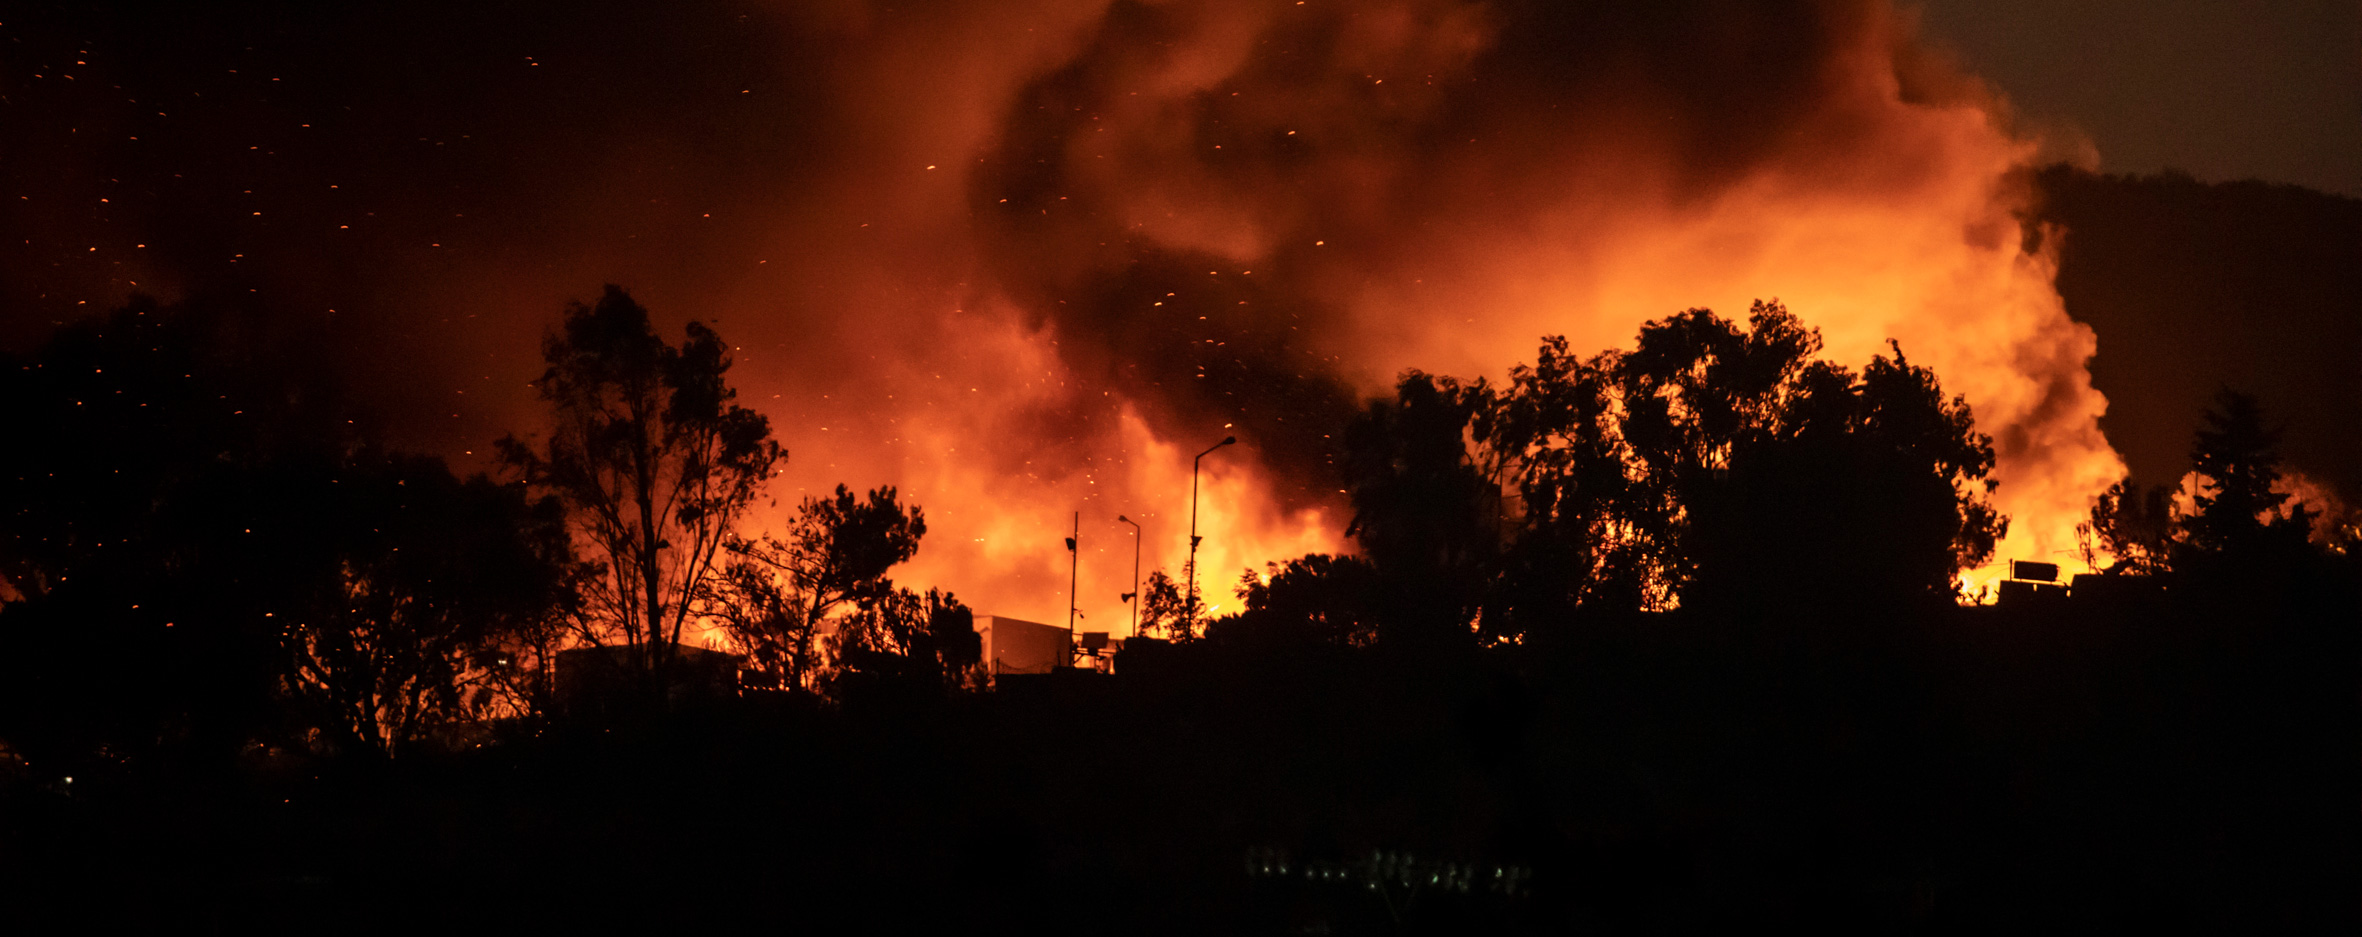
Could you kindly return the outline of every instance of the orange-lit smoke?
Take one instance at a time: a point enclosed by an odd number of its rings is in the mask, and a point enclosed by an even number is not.
[[[2332,487],[2298,471],[2282,469],[2282,474],[2271,490],[2287,499],[2277,508],[2258,517],[2266,523],[2283,521],[2301,510],[2310,516],[2309,537],[2317,543],[2335,546],[2344,542],[2347,531],[2362,526],[2362,512],[2346,503]],[[2210,493],[2205,479],[2194,470],[2183,474],[2172,490],[2170,506],[2173,513],[2180,518],[2193,517],[2198,511],[2198,497]],[[2103,563],[2115,558],[2103,556]]]
[[[1969,401],[2000,452],[1998,506],[2013,519],[1998,556],[2075,562],[2073,528],[2094,493],[2122,472],[2095,423],[2105,406],[2084,371],[2096,339],[2063,312],[2049,255],[2022,249],[2011,173],[2035,157],[1990,91],[1925,53],[1888,2],[1483,4],[1451,0],[944,3],[900,15],[860,3],[798,7],[783,28],[827,37],[829,113],[808,130],[827,158],[770,209],[762,270],[710,305],[742,349],[738,380],[795,452],[775,510],[836,484],[895,484],[929,512],[930,534],[903,580],[951,588],[982,612],[1061,622],[1069,573],[1062,538],[1081,511],[1081,627],[1122,632],[1132,567],[1129,516],[1146,526],[1141,567],[1179,573],[1186,551],[1191,456],[1229,432],[1243,444],[1207,457],[1199,510],[1208,603],[1226,604],[1239,568],[1304,552],[1342,550],[1347,516],[1328,465],[1335,432],[1359,396],[1382,391],[1407,366],[1464,376],[1499,375],[1553,332],[1590,351],[1629,343],[1639,323],[1697,305],[1736,315],[1754,298],[1777,298],[1824,332],[1831,358],[1857,368],[1892,339]]]
[[[876,383],[898,404],[852,422],[829,425],[804,451],[828,453],[834,464],[790,472],[788,479],[813,478],[814,491],[838,478],[896,483],[925,509],[929,530],[917,559],[896,574],[906,582],[949,587],[981,611],[1064,625],[1070,574],[1080,579],[1077,629],[1129,633],[1130,619],[1118,596],[1134,591],[1135,530],[1117,517],[1137,522],[1139,576],[1161,569],[1180,580],[1187,556],[1192,456],[1218,439],[1180,441],[1161,437],[1133,404],[1077,380],[1060,358],[1055,335],[1022,325],[1014,309],[948,315],[929,329],[936,350],[877,364]],[[1228,589],[1242,567],[1274,558],[1337,549],[1344,520],[1317,506],[1291,510],[1271,496],[1277,487],[1251,439],[1203,459],[1198,496],[1200,586],[1214,615],[1236,604]],[[1071,569],[1062,541],[1075,532],[1079,513],[1080,569]],[[781,485],[781,508],[791,500]]]

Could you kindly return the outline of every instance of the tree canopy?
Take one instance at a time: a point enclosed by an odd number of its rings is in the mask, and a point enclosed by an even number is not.
[[[2181,504],[2173,487],[2142,488],[2130,479],[2120,480],[2095,499],[2087,522],[2079,528],[2094,563],[2106,556],[2111,574],[2157,575],[2210,567],[2247,567],[2296,561],[2306,554],[2318,517],[2313,507],[2292,501],[2277,449],[2279,432],[2267,424],[2260,402],[2254,396],[2225,388],[2202,415],[2189,452],[2191,471],[2180,492],[2188,506]],[[2331,541],[2325,548],[2335,551],[2343,546]]]
[[[1933,372],[1910,363],[1898,345],[1857,372],[1820,359],[1821,337],[1777,303],[1757,302],[1744,325],[1698,308],[1643,325],[1633,349],[1577,357],[1562,337],[1545,337],[1534,363],[1515,366],[1502,386],[1408,372],[1391,399],[1373,402],[1347,435],[1346,481],[1356,511],[1351,530],[1375,576],[1358,578],[1385,598],[1347,618],[1374,618],[1380,634],[1478,634],[1513,641],[1576,613],[1616,614],[1704,605],[1747,607],[1847,598],[1896,603],[1950,597],[1960,572],[1988,560],[2007,523],[1991,506],[1993,451],[1962,398],[1945,395]],[[1240,587],[1265,610],[1286,595],[1320,594],[1300,583],[1350,568],[1310,557]]]
[[[553,497],[530,503],[520,486],[497,484],[482,476],[460,481],[436,458],[362,453],[307,500],[317,521],[316,575],[304,605],[288,611],[282,637],[288,657],[287,689],[313,723],[341,746],[393,756],[440,725],[477,718],[498,710],[509,645],[564,607],[572,556],[561,507]]]
[[[704,593],[703,611],[721,621],[758,670],[787,690],[817,690],[822,676],[822,651],[841,663],[851,654],[933,655],[933,624],[958,603],[947,595],[930,593],[924,598],[896,587],[888,572],[914,555],[927,528],[921,508],[903,506],[894,487],[880,487],[860,497],[842,484],[829,496],[804,498],[786,536],[731,537],[724,571]]]
[[[1,370],[25,443],[0,451],[9,483],[0,487],[0,568],[16,597],[0,613],[9,653],[0,657],[0,719],[59,709],[73,715],[1,727],[17,744],[74,751],[182,749],[219,753],[249,741],[391,754],[439,724],[480,715],[499,660],[489,652],[562,607],[571,560],[558,501],[529,499],[521,487],[454,475],[440,459],[389,452],[373,444],[366,414],[346,404],[332,375],[310,368],[302,328],[266,321],[239,301],[203,296],[167,307],[140,296],[113,314],[68,326],[32,355]]]
[[[653,331],[647,311],[620,288],[610,285],[595,304],[573,304],[542,346],[548,367],[536,387],[553,414],[551,433],[541,446],[511,436],[500,443],[502,458],[535,486],[563,498],[580,535],[604,563],[585,584],[584,637],[596,642],[619,641],[655,649],[641,659],[662,668],[694,611],[693,598],[716,571],[716,556],[786,454],[771,437],[767,418],[734,402],[737,394],[725,380],[732,360],[720,336],[701,322],[689,321],[681,345],[670,345]]]

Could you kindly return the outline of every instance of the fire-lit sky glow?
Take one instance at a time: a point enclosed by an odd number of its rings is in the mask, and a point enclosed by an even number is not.
[[[1186,548],[1190,456],[1231,432],[1242,444],[1207,458],[1201,504],[1207,601],[1223,606],[1242,567],[1347,545],[1327,453],[1349,407],[1406,368],[1497,377],[1551,332],[1588,351],[1628,344],[1640,322],[1698,305],[1733,315],[1773,297],[1825,332],[1830,357],[1857,368],[1891,338],[1969,401],[2000,452],[1998,506],[2014,520],[1999,557],[2062,559],[2089,496],[2121,473],[2083,364],[2101,338],[2069,319],[2051,282],[2054,259],[2022,250],[2011,171],[2052,151],[2014,123],[2002,92],[1921,45],[1913,18],[1884,2],[1463,2],[1459,0],[995,0],[991,2],[646,5],[592,16],[562,3],[367,12],[25,13],[1,22],[11,239],[0,261],[11,348],[134,292],[247,294],[319,339],[397,442],[480,468],[493,438],[536,426],[537,338],[567,301],[622,283],[664,321],[710,320],[738,348],[735,382],[792,453],[766,522],[829,486],[894,484],[927,510],[930,532],[903,582],[951,588],[980,611],[1056,622],[1066,611],[1066,529],[1081,511],[1083,627],[1122,632],[1132,567],[1131,517],[1145,524],[1142,569],[1180,570]]]

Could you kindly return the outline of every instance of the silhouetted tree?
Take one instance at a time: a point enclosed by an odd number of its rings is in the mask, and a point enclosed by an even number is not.
[[[502,458],[539,489],[561,496],[580,535],[605,563],[601,575],[589,578],[583,609],[587,639],[649,645],[649,667],[664,668],[723,545],[785,455],[771,438],[766,418],[733,402],[736,395],[724,379],[732,361],[720,336],[700,322],[688,322],[681,346],[669,345],[652,330],[646,311],[619,287],[609,286],[595,305],[573,304],[542,346],[548,367],[536,387],[555,417],[551,436],[541,448],[511,436],[500,443]]]
[[[1209,640],[1237,642],[1321,643],[1353,647],[1369,646],[1377,641],[1380,611],[1376,604],[1383,593],[1375,567],[1358,557],[1315,554],[1268,565],[1262,574],[1250,569],[1243,573],[1235,590],[1245,609],[1208,625]]]
[[[1897,345],[1892,359],[1876,355],[1856,380],[1841,368],[1817,362],[1803,370],[1806,380],[1791,391],[1775,431],[1756,437],[1725,478],[1708,481],[1708,488],[1723,488],[1722,511],[1704,512],[1694,526],[1719,543],[1696,548],[1701,584],[1744,582],[1747,596],[1816,597],[1818,604],[1953,595],[1959,572],[1987,560],[2006,524],[1988,503],[1994,457],[1989,438],[1977,433],[1965,401],[1945,397],[1933,372],[1910,365]]]
[[[558,605],[568,554],[555,501],[528,503],[520,489],[455,478],[439,460],[385,453],[366,443],[367,426],[299,349],[319,340],[298,324],[268,321],[246,306],[202,297],[171,308],[140,298],[110,316],[69,325],[32,357],[0,372],[29,443],[0,454],[8,476],[0,552],[21,600],[0,611],[0,630],[12,652],[0,657],[0,717],[12,737],[39,746],[125,750],[187,744],[218,754],[248,740],[291,742],[316,731],[343,750],[391,753],[435,722],[472,714],[491,701],[499,643]]]
[[[359,431],[316,356],[296,353],[317,338],[299,323],[276,321],[244,299],[201,296],[166,308],[143,296],[108,315],[69,323],[26,358],[0,363],[0,398],[10,402],[10,441],[0,447],[0,594],[0,646],[0,734],[45,756],[94,750],[149,751],[159,746],[221,754],[247,739],[271,735],[280,723],[275,686],[284,669],[272,612],[290,607],[305,590],[304,562],[318,545],[299,535],[313,506],[293,493],[338,461]]]
[[[1186,643],[1198,637],[1189,619],[1190,608],[1203,606],[1203,602],[1194,602],[1184,594],[1185,587],[1160,569],[1150,573],[1142,589],[1140,634],[1164,631],[1167,639],[1179,643]]]
[[[1498,630],[1518,630],[1517,621],[1553,619],[1582,608],[1623,611],[1651,605],[1649,594],[1663,591],[1653,580],[1655,547],[1629,519],[1645,504],[1644,491],[1627,462],[1616,397],[1617,356],[1611,351],[1586,360],[1570,354],[1564,337],[1545,337],[1534,364],[1513,367],[1508,387],[1476,417],[1473,428],[1491,473],[1516,493],[1515,536],[1503,560],[1500,584],[1487,601],[1487,618]]]
[[[1959,397],[1945,398],[1933,373],[1895,357],[1876,356],[1860,375],[1818,358],[1821,337],[1777,303],[1756,302],[1744,327],[1700,308],[1642,326],[1634,351],[1576,359],[1561,338],[1545,339],[1534,365],[1513,369],[1509,386],[1477,421],[1484,459],[1513,487],[1523,508],[1487,611],[1514,632],[1520,619],[1546,620],[1580,608],[1611,612],[1693,603],[1713,594],[1760,599],[1792,592],[1909,594],[1946,593],[1960,570],[1985,561],[2005,524],[1990,507],[1992,450]]]
[[[923,595],[908,589],[889,589],[882,597],[841,618],[829,644],[836,665],[831,674],[832,687],[840,697],[861,687],[900,686],[906,689],[956,689],[964,684],[970,671],[981,658],[981,636],[975,632],[972,611],[950,594],[931,589]]]
[[[820,637],[831,626],[865,630],[848,647],[905,653],[911,618],[928,617],[896,604],[903,600],[887,573],[915,554],[926,527],[922,510],[903,507],[893,486],[874,489],[863,499],[841,484],[831,496],[805,498],[785,540],[766,535],[758,539],[731,538],[727,571],[701,593],[707,612],[722,621],[758,665],[790,689],[811,689],[818,674]]]
[[[1392,401],[1376,403],[1347,437],[1356,534],[1382,589],[1401,590],[1380,611],[1506,639],[1583,610],[1623,613],[1702,602],[1947,596],[1959,571],[1988,559],[2006,522],[1990,507],[1992,449],[1960,397],[1945,397],[1933,373],[1895,355],[1875,357],[1859,375],[1818,358],[1821,337],[1776,303],[1757,302],[1744,327],[1698,308],[1643,326],[1633,351],[1577,358],[1561,338],[1546,338],[1534,365],[1514,368],[1503,390],[1409,373]]]
[[[935,668],[940,679],[953,688],[969,686],[982,676],[977,668],[982,661],[982,637],[975,629],[973,611],[958,600],[949,592],[930,589],[926,594],[923,606],[926,617],[926,630],[908,643],[913,656]]]
[[[1834,580],[1851,596],[1948,594],[1959,571],[1989,557],[2004,524],[1988,503],[1993,452],[1960,397],[1945,398],[1932,371],[1910,365],[1896,346],[1894,358],[1875,357],[1859,376],[1816,357],[1821,337],[1776,303],[1757,302],[1744,329],[1700,309],[1644,326],[1636,350],[1617,361],[1625,438],[1643,467],[1643,506],[1630,518],[1638,535],[1656,545],[1662,580],[1691,602],[1713,593],[1749,598],[1835,596]]]
[[[572,562],[561,506],[554,497],[528,503],[520,487],[497,485],[480,475],[461,482],[436,458],[364,453],[353,458],[307,498],[318,526],[317,574],[308,603],[278,614],[289,667],[286,685],[304,717],[341,749],[395,756],[440,724],[481,716],[496,707],[496,697],[515,688],[501,681],[509,643],[553,617]]]
[[[2278,432],[2266,427],[2259,403],[2251,396],[2227,389],[2219,393],[2196,434],[2190,457],[2200,485],[2193,498],[2194,510],[2180,521],[2185,548],[2203,555],[2283,553],[2301,547],[2311,531],[2312,512],[2303,505],[2288,506],[2290,495],[2278,489],[2282,482],[2277,450]]]
[[[2127,478],[2096,497],[2089,520],[2078,529],[2091,542],[2086,552],[2114,557],[2109,572],[2141,574],[2183,573],[2227,563],[2237,567],[2294,561],[2307,554],[2318,516],[2304,504],[2292,504],[2279,467],[2278,432],[2266,426],[2259,403],[2251,396],[2225,388],[2204,414],[2190,451],[2194,488],[2187,511],[2175,504],[2171,488],[2142,489]],[[2320,552],[2339,553],[2337,530],[2324,531]]]
[[[1742,450],[1783,429],[1786,406],[1802,389],[1827,385],[1808,372],[1820,345],[1818,333],[1804,327],[1777,304],[1756,303],[1745,330],[1705,309],[1694,309],[1642,326],[1635,349],[1617,358],[1613,372],[1623,410],[1622,437],[1642,471],[1628,519],[1641,539],[1652,545],[1663,599],[1678,591],[1695,570],[1687,543],[1687,504],[1702,487],[1729,473]]]
[[[747,668],[771,685],[790,690],[807,689],[812,673],[815,623],[806,615],[802,598],[777,567],[759,558],[768,553],[784,553],[784,549],[769,542],[734,541],[726,547],[732,555],[708,584],[702,612],[720,624],[736,646],[747,655]]]
[[[477,644],[472,652],[474,669],[483,686],[493,691],[484,697],[483,718],[498,719],[540,718],[553,714],[557,707],[555,673],[558,653],[573,646],[582,620],[582,605],[589,580],[603,572],[600,564],[576,557],[572,526],[568,523],[563,547],[569,560],[563,568],[562,579],[549,595],[550,605],[538,616],[506,620],[502,628],[492,633],[490,642]],[[552,504],[550,512],[563,517],[564,505],[545,497],[535,505]]]
[[[1481,599],[1485,579],[1502,537],[1498,487],[1469,456],[1469,432],[1474,415],[1491,405],[1491,393],[1481,382],[1471,386],[1413,371],[1401,377],[1394,399],[1375,401],[1347,430],[1345,474],[1355,513],[1349,530],[1369,563],[1379,571],[1386,615],[1381,629],[1421,643],[1464,636]]]
[[[2097,567],[2102,554],[2113,559],[2105,569],[2105,573],[2150,575],[2166,571],[2170,565],[2170,552],[2176,537],[2177,518],[2172,503],[2173,489],[2160,486],[2145,489],[2125,478],[2110,486],[2096,498],[2088,520],[2078,526],[2086,562]]]

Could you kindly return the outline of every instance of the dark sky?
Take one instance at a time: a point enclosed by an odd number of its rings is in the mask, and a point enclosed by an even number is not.
[[[2362,4],[2349,0],[1926,0],[1924,32],[1957,52],[1967,66],[1998,86],[2034,126],[2079,131],[2095,145],[2104,171],[2146,173],[2174,167],[2211,182],[2255,178],[2362,197]]]
[[[171,8],[95,2],[15,2],[0,10],[0,351],[23,352],[61,323],[141,293],[235,295],[307,330],[366,407],[388,416],[388,443],[464,459],[536,419],[537,338],[566,302],[623,283],[671,330],[691,315],[716,323],[737,347],[735,378],[796,450],[797,483],[895,480],[942,503],[943,543],[965,522],[979,563],[1013,567],[1000,542],[1059,544],[1058,535],[951,516],[960,503],[1065,520],[1069,494],[1133,516],[1170,482],[1128,435],[1116,394],[1139,393],[1153,431],[1186,440],[1235,431],[1275,465],[1288,460],[1255,440],[1315,437],[1310,409],[1337,415],[1348,391],[1409,365],[1453,372],[1504,366],[1546,330],[1607,348],[1646,316],[1761,294],[1701,297],[1715,277],[1787,278],[1771,297],[1858,279],[1746,265],[1763,251],[1848,235],[1821,220],[1947,213],[1945,173],[1990,171],[1978,154],[2008,149],[1982,122],[1934,119],[1978,95],[1917,55],[1887,62],[1887,8],[1875,0],[1496,0],[1486,3],[1020,0],[690,0],[661,4],[470,0],[332,4],[253,0]],[[2361,194],[2355,4],[2286,4],[2231,20],[2198,3],[2012,3],[1933,3],[1925,30],[2016,103],[2027,127],[2089,137],[2106,169],[2265,178]],[[1996,388],[1989,424],[2065,428],[2011,449],[2031,461],[2076,452],[2081,406],[2035,407],[2019,385],[2076,391],[2081,349],[1993,290],[1996,303],[1959,352],[1947,382]],[[1998,250],[2000,227],[1946,214],[1923,228],[1943,232],[1928,270]],[[1930,336],[1958,322],[1856,320],[1858,338]],[[1738,215],[1689,215],[1752,179]],[[1274,519],[1268,544],[1298,552],[1322,547]],[[1700,243],[1758,244],[1760,249],[1686,254]],[[1890,237],[1849,247],[1886,258]],[[1799,309],[1834,331],[1836,311]],[[1619,294],[1621,270],[1649,289]]]
[[[23,4],[0,18],[0,304],[0,347],[23,350],[61,321],[147,291],[171,301],[197,293],[248,297],[279,315],[326,327],[335,345],[368,350],[342,363],[384,410],[436,414],[451,428],[407,426],[400,443],[440,450],[479,447],[517,417],[465,403],[487,383],[533,373],[534,335],[565,299],[594,293],[602,279],[635,284],[669,300],[673,283],[726,283],[759,260],[743,235],[778,187],[759,182],[797,172],[810,98],[780,92],[806,55],[744,5],[724,1],[671,8],[621,6],[593,17],[556,2],[373,4],[238,3],[160,11],[138,4]]]
[[[895,17],[931,17],[930,5],[721,2],[659,8],[535,2],[317,5],[254,2],[159,14],[132,3],[25,4],[0,17],[0,182],[5,188],[0,251],[0,347],[23,348],[67,315],[119,301],[136,283],[170,297],[196,288],[278,288],[274,301],[327,309],[359,301],[414,307],[395,334],[369,334],[390,352],[481,339],[446,302],[434,282],[499,284],[513,301],[549,308],[601,278],[661,289],[669,282],[722,283],[763,256],[750,215],[792,213],[801,194],[778,180],[818,175],[845,132],[829,118],[831,89],[812,81],[844,51],[798,44],[777,11],[908,7]],[[2362,196],[2362,5],[2346,0],[2234,4],[2196,0],[1935,0],[1925,6],[1925,32],[1999,87],[2032,126],[2088,136],[2106,170],[2144,172],[2176,166],[2209,181],[2253,177]],[[444,395],[481,372],[433,375]]]

